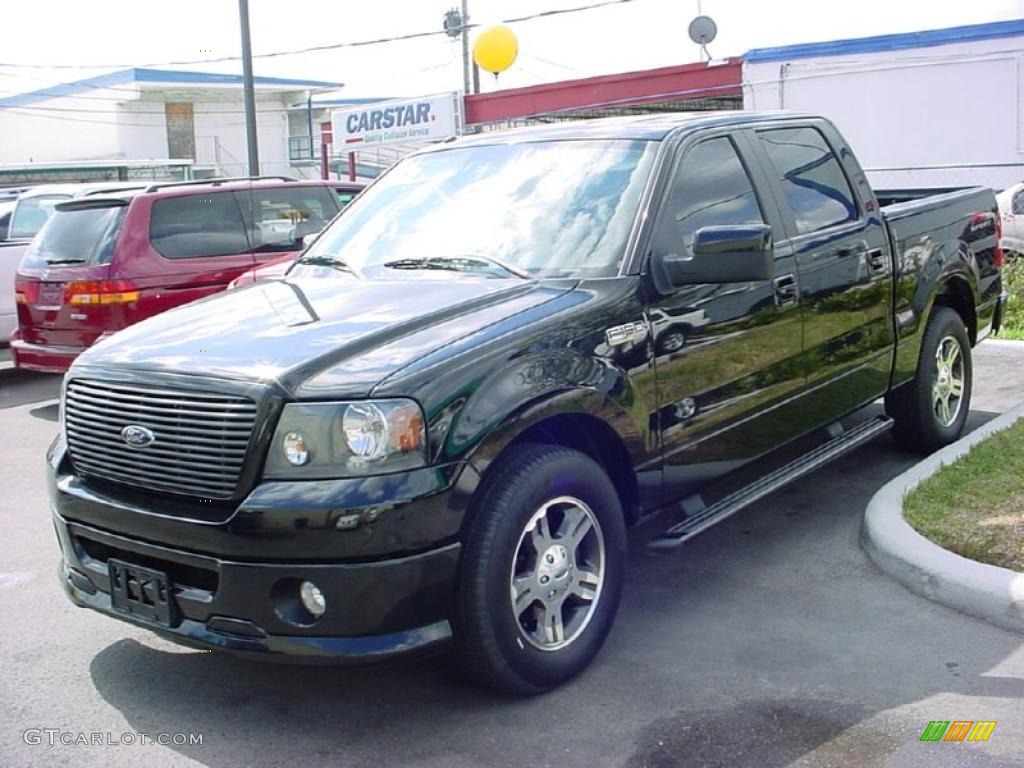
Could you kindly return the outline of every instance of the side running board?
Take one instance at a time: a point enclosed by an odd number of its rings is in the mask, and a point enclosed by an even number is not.
[[[688,540],[715,524],[790,483],[855,449],[891,428],[893,420],[884,416],[878,416],[840,433],[806,454],[707,507],[698,502],[694,511],[683,520],[670,528],[661,536],[651,540],[646,547],[653,552],[666,552],[676,549]]]

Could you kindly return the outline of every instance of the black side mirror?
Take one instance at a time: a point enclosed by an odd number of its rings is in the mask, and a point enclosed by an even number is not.
[[[774,276],[774,256],[772,246],[771,227],[765,224],[706,226],[695,231],[692,256],[685,253],[684,244],[675,236],[676,243],[669,244],[666,237],[656,249],[651,265],[652,276],[659,290],[665,292],[684,285],[746,282],[768,280]]]

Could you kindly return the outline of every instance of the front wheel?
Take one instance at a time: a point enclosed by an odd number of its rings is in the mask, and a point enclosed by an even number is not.
[[[625,523],[617,492],[602,468],[586,455],[560,446],[525,445],[513,447],[499,459],[474,501],[471,524],[466,539],[459,582],[456,620],[457,664],[479,682],[506,692],[529,695],[547,691],[582,671],[599,651],[614,621],[622,587],[626,556]]]
[[[915,451],[930,453],[958,439],[964,427],[970,407],[973,371],[970,344],[966,329],[959,315],[950,308],[939,306],[931,314],[924,333],[921,352],[915,378],[886,396],[886,411],[894,420],[894,436],[901,445]]]

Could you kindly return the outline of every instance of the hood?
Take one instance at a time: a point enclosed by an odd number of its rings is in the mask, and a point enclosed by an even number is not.
[[[207,298],[156,316],[104,339],[79,357],[74,367],[107,366],[258,381],[276,381],[294,395],[301,387],[305,396],[342,397],[367,395],[375,384],[426,354],[482,328],[556,298],[572,286],[565,281],[539,282],[516,280],[472,278],[433,280],[363,280],[343,276],[262,282]]]
[[[290,253],[283,257],[270,261],[265,264],[242,273],[229,284],[229,288],[241,287],[259,281],[283,278],[290,268],[296,258],[296,253]]]

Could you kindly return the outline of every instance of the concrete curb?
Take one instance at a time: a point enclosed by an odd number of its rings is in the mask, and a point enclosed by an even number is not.
[[[881,570],[910,590],[934,601],[1002,627],[1024,633],[1024,574],[970,560],[943,549],[917,533],[903,518],[903,499],[910,491],[945,465],[951,464],[988,436],[1009,427],[1024,416],[1024,402],[911,468],[882,487],[867,504],[862,532],[862,543],[869,556]]]

